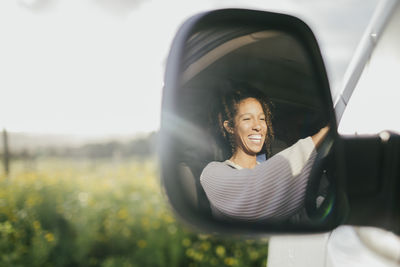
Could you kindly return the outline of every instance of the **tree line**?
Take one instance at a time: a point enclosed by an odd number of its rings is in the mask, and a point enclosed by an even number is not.
[[[88,158],[92,159],[105,158],[113,158],[117,157],[122,158],[135,157],[149,157],[155,154],[157,147],[157,143],[158,133],[154,132],[149,135],[124,142],[118,141],[114,141],[91,143],[86,144],[76,147],[67,146],[65,147],[55,147],[51,146],[38,148],[34,150],[22,150],[10,152],[10,158],[15,159],[25,159],[41,157],[53,157],[76,158]],[[6,156],[4,151],[0,151],[2,159]]]

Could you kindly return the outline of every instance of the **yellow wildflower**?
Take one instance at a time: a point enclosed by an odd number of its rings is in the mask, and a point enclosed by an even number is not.
[[[182,245],[186,247],[189,247],[191,244],[191,240],[187,238],[184,238],[182,241]]]
[[[40,229],[41,225],[39,221],[35,220],[33,223],[33,226],[35,230],[36,230]]]
[[[44,236],[47,241],[51,243],[52,242],[55,240],[54,235],[51,233],[46,233],[45,236]]]
[[[186,250],[186,255],[189,257],[193,257],[193,256],[195,252],[192,248],[190,248]]]
[[[226,251],[224,247],[220,245],[218,247],[217,245],[215,252],[216,250],[216,254],[220,257],[223,257],[224,256]]]
[[[229,266],[233,266],[233,265],[237,264],[237,263],[236,259],[235,259],[231,257],[228,257],[224,259],[224,263]]]
[[[26,201],[26,205],[30,208],[36,205],[41,203],[42,200],[40,196],[36,196],[32,195],[28,197]]]
[[[194,260],[199,261],[199,262],[203,260],[204,256],[202,253],[196,252],[193,256]]]
[[[164,216],[164,220],[166,223],[170,223],[174,222],[174,218],[170,215],[164,215],[163,218]]]
[[[153,226],[154,229],[159,229],[161,225],[160,222],[156,221],[155,221],[152,226]]]
[[[137,243],[138,247],[141,248],[145,248],[147,246],[147,242],[144,240],[139,240]]]
[[[197,235],[200,240],[205,240],[209,238],[211,236],[207,234],[199,234]]]
[[[169,233],[173,235],[174,234],[177,232],[177,228],[173,225],[169,225],[167,229]]]
[[[141,223],[143,227],[147,229],[149,225],[150,222],[148,218],[146,217],[145,217],[141,219]]]
[[[209,250],[211,246],[210,242],[204,241],[206,242],[202,242],[201,244],[201,248],[204,252],[205,251]]]
[[[122,220],[124,220],[128,218],[128,213],[127,209],[123,208],[119,210],[117,214],[118,218]]]
[[[259,258],[259,253],[256,251],[252,250],[252,252],[251,250],[249,254],[250,258],[250,259],[255,260]]]

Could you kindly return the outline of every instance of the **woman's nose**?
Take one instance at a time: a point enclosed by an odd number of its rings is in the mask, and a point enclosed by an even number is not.
[[[259,131],[261,130],[261,123],[259,121],[255,121],[255,123],[253,125],[253,129]]]

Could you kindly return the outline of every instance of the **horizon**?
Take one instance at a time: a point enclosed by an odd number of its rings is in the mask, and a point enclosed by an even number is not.
[[[11,132],[7,131],[9,150],[13,153],[18,153],[27,150],[32,152],[44,148],[53,148],[57,149],[74,148],[78,148],[89,144],[104,144],[116,142],[122,144],[128,143],[132,141],[149,138],[152,134],[157,133],[156,131],[145,133],[126,134],[108,135],[93,135],[61,134],[47,133],[39,134],[41,133]],[[4,148],[3,139],[3,129],[1,133],[0,148],[0,156],[2,153]]]

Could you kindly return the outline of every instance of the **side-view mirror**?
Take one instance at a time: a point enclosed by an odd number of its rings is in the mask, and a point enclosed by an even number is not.
[[[176,214],[188,223],[206,231],[244,234],[271,233],[318,232],[332,230],[349,218],[349,208],[344,175],[345,169],[343,146],[345,142],[338,137],[336,121],[327,75],[317,42],[310,28],[299,19],[288,15],[252,10],[226,9],[199,14],[186,21],[176,35],[168,58],[162,107],[160,160],[162,184]]]

